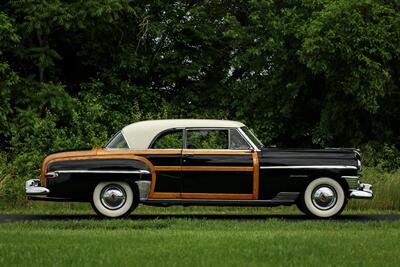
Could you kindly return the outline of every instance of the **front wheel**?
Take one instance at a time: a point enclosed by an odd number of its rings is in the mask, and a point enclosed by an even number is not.
[[[336,216],[340,214],[347,204],[347,200],[342,186],[338,182],[331,178],[326,177],[322,177],[314,180],[309,184],[300,199],[299,205],[304,212],[309,215],[313,217],[324,218],[328,218]]]
[[[109,181],[107,182],[102,182],[98,183],[94,190],[91,203],[93,208],[97,214],[103,217],[113,218],[117,218],[124,217],[128,215],[136,208],[137,204],[135,200],[134,192],[129,184],[125,182],[115,181]]]

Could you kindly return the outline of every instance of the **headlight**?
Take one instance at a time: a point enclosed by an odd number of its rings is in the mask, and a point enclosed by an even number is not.
[[[357,166],[360,171],[361,171],[361,161],[359,160],[357,160]]]

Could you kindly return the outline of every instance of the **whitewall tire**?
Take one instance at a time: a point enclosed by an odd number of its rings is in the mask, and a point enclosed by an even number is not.
[[[118,218],[126,216],[130,214],[134,208],[136,208],[137,204],[135,200],[134,191],[128,183],[119,181],[108,181],[106,182],[100,182],[95,188],[93,192],[92,199],[92,206],[98,215],[105,217],[112,218]]]
[[[339,215],[347,204],[347,199],[344,191],[342,186],[338,182],[331,178],[325,177],[321,177],[323,178],[318,178],[309,183],[309,184],[301,197],[300,206],[301,204],[303,210],[309,215],[314,217],[323,218],[328,218],[333,217]]]

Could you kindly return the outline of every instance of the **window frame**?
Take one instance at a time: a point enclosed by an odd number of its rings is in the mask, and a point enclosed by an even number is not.
[[[227,127],[186,127],[188,128],[184,128],[184,133],[183,138],[184,140],[183,149],[188,150],[197,150],[201,151],[210,150],[214,150],[235,151],[250,151],[254,150],[254,147],[242,133],[242,132],[237,129],[239,128]],[[228,148],[226,149],[220,149],[222,148],[216,149],[209,148],[205,149],[191,149],[187,148],[187,144],[188,131],[192,131],[190,130],[195,130],[202,131],[206,130],[213,131],[218,131],[218,130],[222,131],[227,130],[228,132]],[[235,131],[243,138],[244,142],[248,145],[249,149],[232,149],[231,146],[231,131]]]
[[[148,150],[180,150],[184,149],[185,129],[185,128],[178,127],[176,128],[170,128],[162,131],[157,134],[150,143]],[[170,132],[178,131],[181,130],[182,132],[182,146],[180,149],[174,148],[153,148],[153,147],[159,138]]]
[[[130,150],[131,148],[130,144],[128,143],[127,139],[122,131],[123,130],[119,131],[115,134],[113,136],[107,143],[104,147],[104,149],[109,150]],[[123,138],[127,146],[127,148],[114,148],[108,146],[114,142],[114,141],[120,134]]]

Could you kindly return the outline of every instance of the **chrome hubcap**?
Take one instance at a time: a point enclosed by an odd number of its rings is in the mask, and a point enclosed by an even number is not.
[[[337,199],[337,195],[336,191],[332,188],[327,186],[321,186],[316,188],[313,192],[312,197],[312,201],[315,207],[322,210],[327,210],[331,208],[335,205]]]
[[[117,209],[123,206],[126,200],[126,193],[124,189],[118,185],[108,185],[102,190],[101,195],[101,201],[104,207],[113,210]]]

